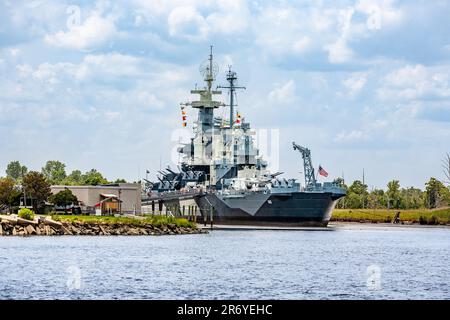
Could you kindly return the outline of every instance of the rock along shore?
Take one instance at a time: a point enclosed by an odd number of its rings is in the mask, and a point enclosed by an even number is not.
[[[49,217],[43,218],[38,218],[32,221],[23,219],[16,217],[2,216],[0,224],[0,236],[23,236],[42,235],[46,236],[59,235],[86,235],[90,236],[101,235],[163,235],[192,234],[207,233],[206,231],[195,228],[177,226],[173,224],[162,225],[157,227],[151,224],[136,224],[114,223],[90,222],[61,222],[53,220]]]

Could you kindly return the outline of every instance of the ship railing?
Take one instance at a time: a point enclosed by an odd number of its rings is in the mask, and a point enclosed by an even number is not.
[[[157,192],[151,192],[145,200],[149,201],[167,198],[186,197],[192,196],[199,195],[203,193],[202,189],[195,189],[188,188],[184,189],[178,190],[173,190]]]
[[[217,192],[221,193],[219,194],[226,195],[232,195],[230,196],[237,195],[242,195],[250,193],[270,193],[270,190],[248,190],[244,189],[240,190],[230,189],[223,189]]]
[[[336,183],[330,182],[324,182],[323,184],[321,183],[312,184],[308,185],[305,189],[305,191],[310,192],[323,192],[340,193],[344,193],[346,192],[344,188],[340,185]]]

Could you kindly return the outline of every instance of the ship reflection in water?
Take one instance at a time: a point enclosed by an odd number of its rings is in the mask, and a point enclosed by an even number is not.
[[[5,271],[0,279],[0,299],[357,299],[450,299],[450,228],[380,227],[359,225],[347,229],[338,228],[334,231],[214,231],[206,235],[195,235],[152,237],[139,236],[133,237],[33,237],[27,238],[9,237],[2,239],[0,267]]]

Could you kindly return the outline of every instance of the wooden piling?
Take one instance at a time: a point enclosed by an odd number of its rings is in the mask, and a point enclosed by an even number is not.
[[[204,220],[204,225],[206,228],[207,222],[207,208],[204,208],[203,216]]]
[[[213,229],[213,207],[211,204],[210,209],[210,228]]]
[[[158,214],[161,215],[162,215],[163,207],[162,201],[158,200]]]

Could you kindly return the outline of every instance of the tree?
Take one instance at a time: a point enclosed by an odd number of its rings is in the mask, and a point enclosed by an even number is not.
[[[402,189],[400,193],[401,201],[400,208],[403,209],[418,209],[422,207],[423,207],[423,191],[419,189],[412,187],[406,189]]]
[[[354,209],[364,208],[365,204],[367,201],[368,192],[367,191],[367,185],[363,184],[361,181],[357,180],[356,179],[348,189],[348,193],[346,199],[347,208],[348,207]]]
[[[346,190],[346,192],[348,191],[348,187],[345,183],[343,178],[339,177],[337,178],[332,182]],[[336,205],[336,208],[346,208],[347,206],[346,197],[344,197],[340,199]]]
[[[54,160],[50,161],[47,161],[45,166],[42,169],[42,173],[51,184],[61,184],[66,177],[65,166],[65,164],[59,161],[55,161]]]
[[[39,207],[47,200],[51,194],[50,183],[48,182],[43,174],[35,171],[32,171],[23,177],[22,184],[23,189],[28,197],[30,197],[34,200],[33,203],[33,209],[36,214]]]
[[[66,178],[65,180],[64,178],[63,184],[68,185],[83,185],[84,183],[83,176],[80,170],[73,170]]]
[[[0,205],[3,205],[8,207],[10,214],[12,211],[12,206],[18,204],[20,196],[21,193],[19,189],[16,185],[14,179],[10,177],[5,177],[7,178],[0,178]]]
[[[440,206],[444,203],[450,201],[450,193],[449,189],[445,187],[443,183],[436,179],[432,177],[426,184],[425,197],[424,196],[425,204],[426,208],[435,208]]]
[[[83,177],[84,183],[84,184],[89,185],[94,185],[107,184],[108,182],[102,175],[101,173],[94,169],[89,170],[91,171],[85,173]]]
[[[398,209],[400,206],[400,201],[401,197],[400,192],[400,184],[398,180],[391,180],[387,185],[388,190],[387,190],[386,194],[388,199],[388,208],[393,208]]]
[[[362,196],[355,193],[348,193],[346,197],[346,202],[345,200],[346,206],[347,208],[354,209],[358,209],[362,208],[363,204]]]
[[[122,183],[127,183],[127,181],[125,179],[119,178],[114,181],[115,184]]]
[[[367,194],[367,185],[363,184],[360,180],[355,180],[349,188],[349,192],[355,193],[360,195],[365,194]]]
[[[368,198],[367,207],[373,209],[377,209],[381,208],[386,207],[385,194],[385,192],[381,189],[373,189],[368,196]]]
[[[49,197],[49,201],[54,204],[58,206],[64,206],[64,210],[67,215],[67,206],[78,203],[78,201],[77,197],[73,194],[71,190],[67,189],[64,190],[58,192],[58,193],[54,194]]]
[[[26,174],[28,169],[27,168],[26,166],[22,166],[19,161],[11,161],[7,166],[6,173],[7,177],[14,179],[16,181],[21,179]]]

